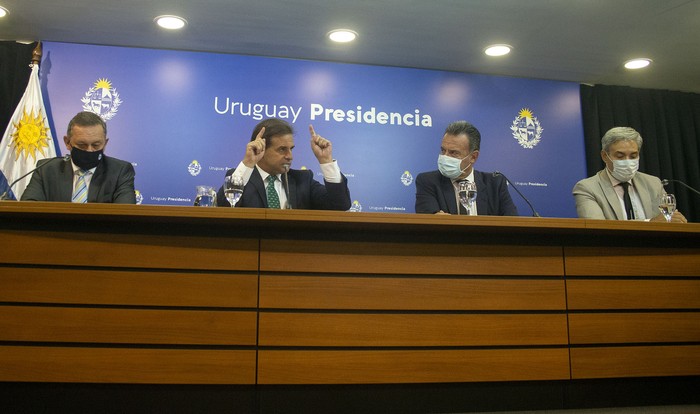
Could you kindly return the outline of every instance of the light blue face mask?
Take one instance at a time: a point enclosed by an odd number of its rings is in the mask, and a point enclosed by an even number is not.
[[[440,154],[438,158],[438,169],[442,175],[448,178],[453,179],[457,178],[472,165],[472,163],[468,164],[464,169],[460,169],[461,162],[472,154],[471,153],[465,157],[461,159],[450,157],[446,155]]]

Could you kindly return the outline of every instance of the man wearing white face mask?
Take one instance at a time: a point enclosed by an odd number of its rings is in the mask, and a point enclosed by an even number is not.
[[[438,170],[419,174],[416,178],[416,200],[415,207],[416,213],[437,214],[504,215],[517,216],[517,210],[509,194],[506,181],[503,176],[480,172],[472,169],[479,155],[481,136],[477,128],[465,121],[456,121],[447,127],[441,142],[440,154],[438,158]],[[477,193],[475,208],[471,208],[468,214],[458,201],[459,182],[464,180],[471,182],[476,184]]]
[[[575,186],[573,190],[578,216],[582,218],[622,220],[666,221],[658,207],[659,199],[665,192],[659,178],[638,171],[640,150],[642,146],[642,137],[635,129],[627,127],[615,127],[606,132],[601,141],[601,157],[607,167],[600,171],[596,175],[580,181]],[[672,222],[687,222],[686,218],[677,210],[672,217]]]

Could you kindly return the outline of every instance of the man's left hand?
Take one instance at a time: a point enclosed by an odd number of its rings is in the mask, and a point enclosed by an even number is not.
[[[678,211],[675,211],[671,218],[671,222],[678,223],[687,223],[687,219],[685,218],[683,214]],[[655,217],[650,220],[650,221],[654,221],[665,222],[666,220],[663,214],[660,214]]]
[[[311,137],[311,148],[314,154],[318,160],[320,164],[325,164],[333,162],[332,151],[332,143],[328,140],[322,137],[316,133],[312,125],[309,125],[309,130]]]

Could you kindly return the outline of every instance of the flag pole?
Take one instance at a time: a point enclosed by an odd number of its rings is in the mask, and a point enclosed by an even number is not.
[[[43,54],[41,41],[38,41],[37,46],[33,49],[31,62],[29,66],[32,67],[34,64],[39,65]]]

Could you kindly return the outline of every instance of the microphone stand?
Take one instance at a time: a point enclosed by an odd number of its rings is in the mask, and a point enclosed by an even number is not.
[[[287,209],[292,209],[292,206],[290,196],[289,184],[288,179],[288,175],[289,167],[286,167],[284,175],[285,185],[285,191],[287,199]]]
[[[9,185],[7,190],[0,196],[0,200],[4,201],[7,200],[13,200],[8,196],[13,186],[24,178],[31,174],[37,170],[45,166],[55,159],[59,159],[63,161],[68,161],[70,158],[70,154],[67,154],[63,157],[56,157],[51,159],[45,163],[41,165],[36,167],[20,177],[15,180]]]
[[[531,215],[534,217],[542,217],[536,211],[533,206],[530,202],[518,189],[507,177],[499,171],[494,171],[493,174],[494,177],[498,176],[502,176],[516,191],[521,197],[528,205],[531,209],[533,214]]]
[[[662,179],[664,180],[661,180],[663,186],[667,186],[670,182],[678,183],[697,194],[700,195],[700,191],[697,190],[689,186],[683,182],[679,180],[675,180],[671,179],[672,180],[666,179]]]

